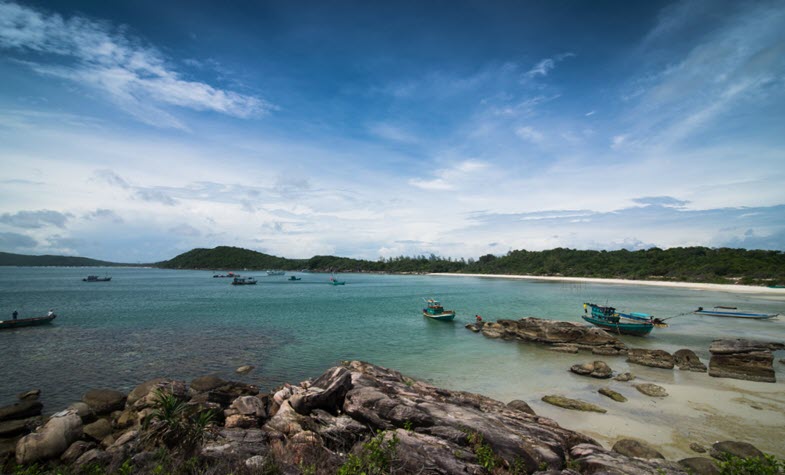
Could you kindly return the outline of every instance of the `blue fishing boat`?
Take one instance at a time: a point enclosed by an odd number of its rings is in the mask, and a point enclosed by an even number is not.
[[[625,313],[618,312],[615,307],[605,306],[601,306],[591,303],[584,303],[584,315],[581,317],[586,321],[609,332],[635,336],[644,336],[649,334],[655,326],[660,327],[667,327],[667,323],[648,314],[635,312]],[[590,313],[587,311],[591,309]]]
[[[432,299],[426,299],[427,307],[422,309],[423,316],[440,321],[451,321],[454,319],[456,312],[452,310],[445,310],[438,300]]]
[[[289,281],[300,281],[301,279],[300,277],[292,276],[290,276],[288,280]]]
[[[763,313],[741,312],[736,307],[724,306],[716,306],[710,310],[706,310],[702,307],[699,307],[696,311],[692,312],[697,315],[738,318],[753,319],[761,320],[774,318],[779,315],[776,313]]]
[[[234,285],[254,285],[258,282],[252,277],[234,277],[234,278],[231,284]]]
[[[329,280],[330,285],[337,286],[341,285],[345,285],[345,281],[341,281],[337,279],[332,274]]]
[[[85,282],[107,282],[111,281],[111,277],[107,276],[103,277],[101,277],[94,275],[90,275],[82,279]]]

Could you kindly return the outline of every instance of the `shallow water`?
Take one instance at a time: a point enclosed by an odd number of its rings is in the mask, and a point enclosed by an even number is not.
[[[593,359],[588,355],[559,354],[538,346],[490,340],[462,328],[479,313],[487,320],[531,316],[579,322],[585,300],[665,318],[703,306],[732,305],[753,311],[785,313],[785,304],[780,297],[625,285],[560,283],[489,278],[343,274],[346,286],[329,286],[325,274],[297,273],[303,280],[288,283],[285,276],[268,277],[258,272],[240,272],[258,278],[258,286],[231,287],[229,279],[212,279],[212,272],[147,269],[0,268],[0,311],[5,319],[17,308],[21,318],[44,315],[50,307],[59,315],[53,325],[0,332],[3,363],[0,367],[0,405],[13,403],[18,392],[40,387],[46,412],[53,412],[80,398],[88,388],[103,387],[127,391],[142,381],[161,376],[188,380],[211,373],[260,385],[263,389],[315,377],[342,360],[360,359],[393,368],[443,387],[478,392],[504,401],[523,399],[533,403],[540,411],[570,428],[612,430],[604,426],[615,417],[587,416],[544,406],[538,398],[553,392],[609,405],[596,391],[597,382],[566,372],[570,365]],[[657,329],[647,338],[623,337],[630,346],[659,348],[671,351],[690,347],[707,363],[709,343],[716,338],[750,338],[785,341],[785,316],[768,322],[687,315],[670,320],[671,328]],[[637,367],[632,370],[650,375],[650,381],[724,390],[714,378]],[[423,297],[439,297],[446,307],[458,311],[455,323],[429,321],[420,315]],[[630,403],[617,414],[634,432],[649,424]],[[107,272],[114,278],[109,283],[85,283],[80,279],[89,274],[102,275]],[[775,362],[779,383],[753,387],[784,389],[785,365]],[[627,370],[623,358],[604,358],[616,371]],[[234,373],[234,369],[248,363],[257,368],[245,377]],[[742,409],[722,406],[717,411]],[[629,422],[644,419],[643,425]]]

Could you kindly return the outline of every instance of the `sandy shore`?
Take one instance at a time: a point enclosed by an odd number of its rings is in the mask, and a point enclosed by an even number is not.
[[[755,286],[723,284],[698,283],[684,282],[656,281],[648,281],[620,279],[591,278],[579,277],[559,277],[519,275],[475,274],[435,273],[431,273],[426,275],[442,276],[495,278],[573,282],[627,285],[652,286],[682,288],[697,290],[717,291],[733,293],[739,293],[782,296],[781,297],[785,298],[785,288],[774,288]]]

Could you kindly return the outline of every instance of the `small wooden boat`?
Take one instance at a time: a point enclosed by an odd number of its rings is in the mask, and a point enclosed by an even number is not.
[[[29,318],[22,319],[8,320],[0,321],[0,329],[11,329],[20,327],[33,326],[41,325],[51,323],[57,316],[53,314],[49,316]]]
[[[90,275],[85,278],[81,279],[85,282],[106,282],[111,281],[111,277],[105,276],[107,277],[99,277],[95,275]]]
[[[778,316],[778,313],[763,313],[741,312],[736,307],[722,306],[716,306],[710,310],[706,310],[702,307],[700,307],[692,313],[697,315],[701,315],[721,317],[725,317],[740,318],[761,320],[774,318]]]
[[[586,321],[609,332],[635,336],[644,336],[649,334],[655,326],[660,327],[667,327],[667,324],[651,315],[642,313],[632,312],[626,314],[617,311],[614,307],[602,306],[590,303],[584,303],[584,315],[581,317]],[[591,313],[587,313],[590,307]]]
[[[289,281],[300,281],[301,279],[301,278],[294,276],[290,276],[288,280]]]
[[[213,278],[229,278],[240,277],[240,275],[232,272],[228,272],[227,274],[217,274],[213,275]]]
[[[267,272],[266,272],[268,276],[281,276],[285,275],[285,271],[268,270]]]
[[[426,299],[427,307],[422,309],[423,316],[440,321],[451,321],[454,319],[456,312],[452,310],[445,310],[439,301],[434,299]]]
[[[336,286],[341,285],[345,285],[345,281],[341,281],[336,279],[335,276],[331,276],[329,280],[329,283],[332,285]]]
[[[232,281],[231,285],[254,285],[258,282],[252,277],[234,277],[233,281]]]

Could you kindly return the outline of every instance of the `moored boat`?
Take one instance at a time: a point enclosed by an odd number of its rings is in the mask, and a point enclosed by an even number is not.
[[[302,279],[293,275],[289,277],[288,281],[299,281]]]
[[[33,326],[41,325],[51,323],[56,317],[55,313],[54,314],[42,317],[35,317],[31,318],[19,319],[6,320],[0,321],[0,329],[10,329],[22,327]]]
[[[111,281],[111,277],[107,276],[103,277],[100,277],[95,275],[90,275],[85,278],[81,279],[85,282],[106,282]]]
[[[217,274],[213,275],[213,278],[229,278],[240,277],[240,275],[232,272],[228,272],[227,274]]]
[[[234,277],[233,281],[232,281],[231,285],[254,285],[258,282],[252,277]]]
[[[692,313],[699,315],[722,317],[740,318],[761,320],[774,318],[778,316],[778,313],[761,313],[745,312],[739,311],[737,307],[723,306],[715,306],[713,309],[707,310],[702,307],[700,307]]]
[[[457,313],[453,310],[445,310],[439,301],[434,299],[426,299],[427,307],[422,309],[423,316],[440,321],[452,321]]]
[[[601,306],[591,303],[584,303],[584,315],[581,316],[585,321],[612,333],[622,334],[636,336],[644,336],[649,334],[655,326],[660,327],[667,327],[667,323],[648,314],[635,312],[625,313],[618,312],[615,307],[605,306]],[[589,307],[591,310],[590,314],[588,311]]]
[[[341,281],[337,279],[336,278],[334,275],[331,275],[329,282],[330,284],[336,286],[341,285],[345,285],[345,281]]]
[[[285,271],[269,270],[266,272],[268,276],[281,276],[285,275]]]

